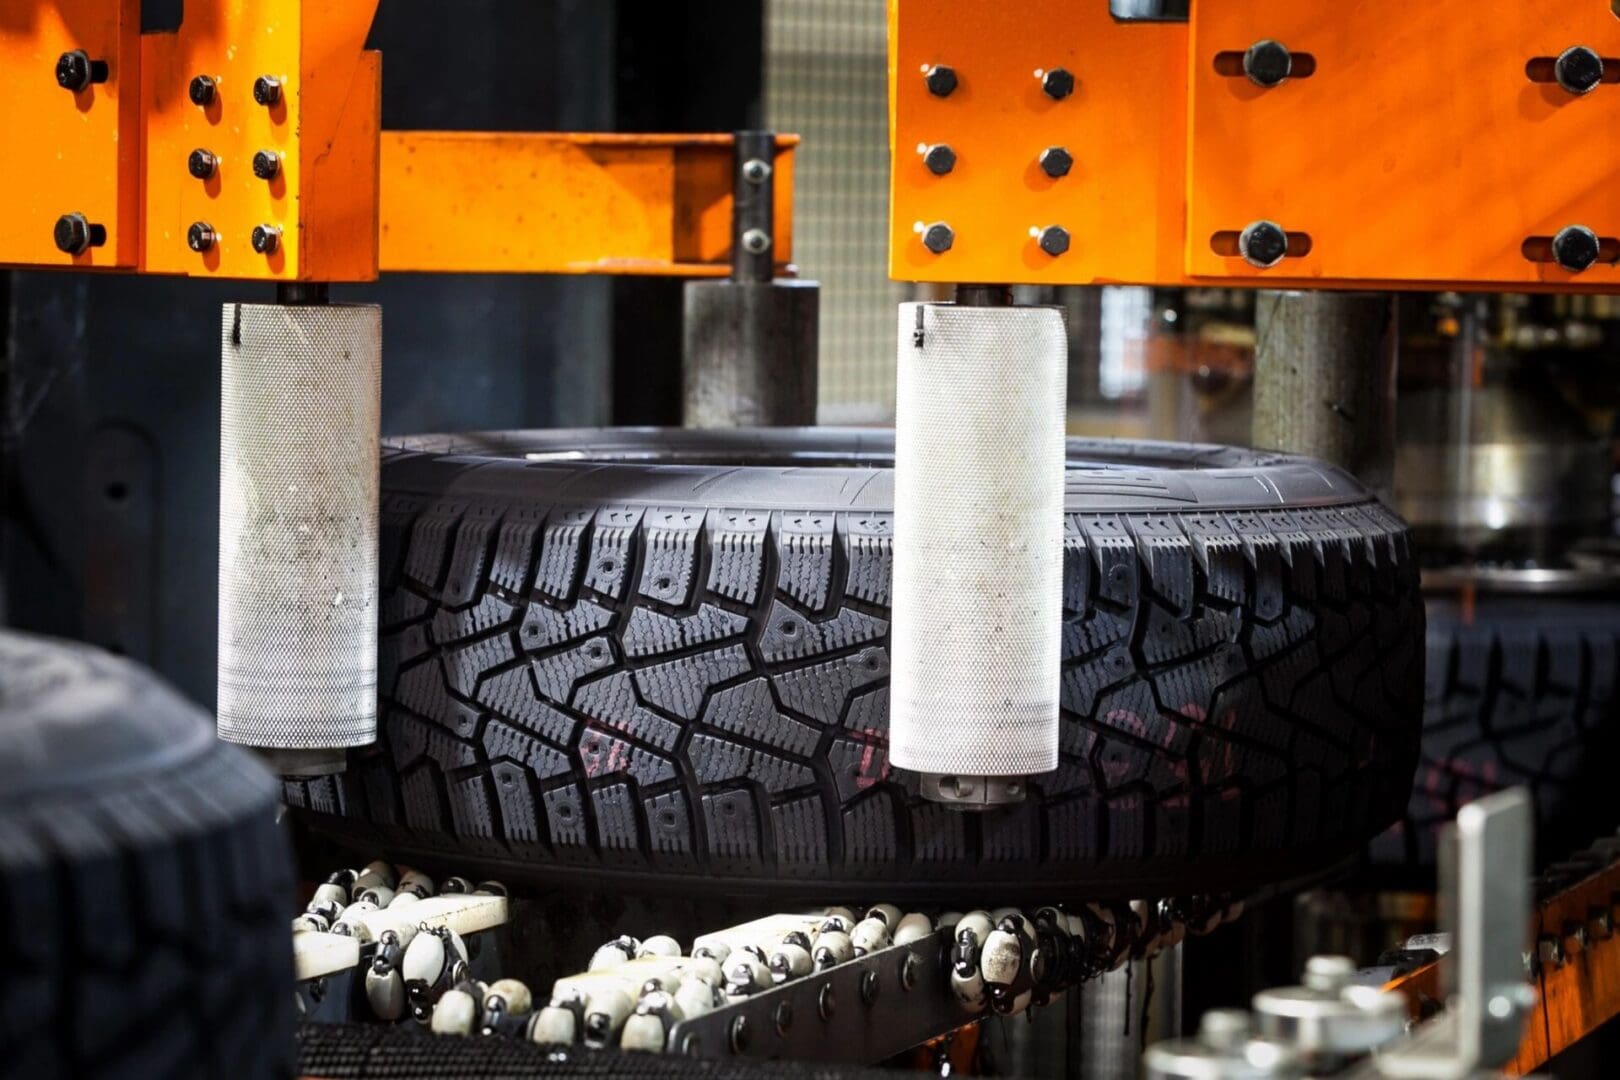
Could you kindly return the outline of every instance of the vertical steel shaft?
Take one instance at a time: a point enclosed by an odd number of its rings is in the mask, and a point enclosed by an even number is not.
[[[1397,353],[1396,301],[1387,293],[1261,292],[1257,299],[1253,441],[1256,446],[1316,457],[1345,468],[1389,502],[1393,484],[1395,432],[1395,380]]]

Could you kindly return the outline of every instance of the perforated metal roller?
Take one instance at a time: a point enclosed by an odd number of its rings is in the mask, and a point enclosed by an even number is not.
[[[1019,778],[1056,768],[1059,699],[1067,339],[1062,314],[1051,308],[909,304],[901,306],[898,349],[891,706],[891,761],[924,774],[924,794],[943,801],[972,805],[1020,799]]]
[[[218,659],[218,728],[221,739],[270,750],[285,772],[329,771],[342,765],[342,749],[374,742],[376,732],[376,660],[381,314],[376,306],[227,304],[223,320]]]

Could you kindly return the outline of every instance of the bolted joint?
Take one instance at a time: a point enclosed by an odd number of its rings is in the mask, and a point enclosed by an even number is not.
[[[190,101],[195,105],[201,108],[205,108],[213,104],[217,97],[217,83],[213,77],[206,75],[197,75],[189,82],[188,93]]]
[[[1041,229],[1038,236],[1038,243],[1042,251],[1055,258],[1064,254],[1069,250],[1071,240],[1069,232],[1063,226],[1051,225]]]
[[[758,185],[762,184],[772,175],[772,165],[763,159],[753,158],[745,162],[742,168],[742,173],[744,180],[751,184]]]
[[[269,150],[260,150],[255,153],[252,162],[252,171],[256,177],[267,182],[274,180],[281,172],[281,157],[277,152]]]
[[[255,79],[252,92],[255,102],[264,107],[271,107],[279,103],[282,99],[282,85],[280,79],[272,76],[260,76]]]
[[[956,165],[957,157],[952,147],[947,144],[940,143],[927,146],[923,152],[923,160],[926,167],[933,175],[940,176],[947,175],[953,171]]]
[[[200,180],[207,180],[213,178],[218,168],[218,159],[216,155],[204,148],[193,149],[188,157],[188,170],[191,176]]]
[[[250,239],[253,250],[257,253],[268,256],[274,254],[278,249],[282,230],[278,226],[264,224],[253,227]]]
[[[1246,226],[1239,235],[1238,244],[1239,253],[1251,265],[1260,269],[1268,269],[1278,264],[1287,255],[1288,239],[1287,232],[1274,222],[1261,219]]]
[[[1286,47],[1275,40],[1265,39],[1252,44],[1243,56],[1243,71],[1252,83],[1263,88],[1275,87],[1287,79],[1292,73],[1292,55]]]
[[[1570,94],[1580,96],[1591,92],[1601,83],[1604,72],[1604,64],[1600,55],[1591,48],[1584,46],[1575,46],[1567,49],[1557,57],[1554,67],[1555,77],[1559,85]]]
[[[55,77],[59,86],[74,93],[80,92],[95,84],[106,82],[110,74],[109,66],[105,61],[92,59],[84,50],[71,50],[60,55],[55,66]]]
[[[1039,163],[1042,170],[1048,177],[1055,179],[1067,176],[1072,169],[1075,160],[1066,148],[1059,146],[1054,146],[1043,150],[1039,158]]]
[[[924,73],[925,83],[930,93],[937,97],[948,97],[958,88],[958,77],[953,68],[945,65],[930,65]]]
[[[106,230],[103,225],[91,223],[82,213],[72,212],[60,216],[54,226],[53,237],[56,247],[63,253],[75,256],[82,254],[90,248],[104,245],[106,241]]]
[[[928,225],[921,231],[921,240],[925,248],[932,253],[938,255],[948,252],[954,246],[954,232],[948,224],[941,222],[937,222]]]
[[[191,223],[187,232],[187,245],[192,251],[200,254],[208,252],[214,248],[218,239],[217,233],[209,223],[202,221]]]
[[[1053,100],[1062,100],[1070,96],[1076,88],[1076,80],[1072,73],[1063,67],[1058,67],[1045,72],[1042,77],[1042,88],[1044,93]]]
[[[744,232],[741,239],[744,250],[751,254],[757,255],[764,254],[772,247],[772,238],[764,229],[752,228]]]
[[[1595,232],[1584,225],[1574,224],[1561,228],[1552,240],[1552,251],[1555,263],[1561,268],[1572,273],[1582,273],[1596,262],[1600,254],[1600,241]]]

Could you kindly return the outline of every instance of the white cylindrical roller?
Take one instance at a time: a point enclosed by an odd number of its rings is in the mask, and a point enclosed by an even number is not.
[[[1004,777],[1046,773],[1057,767],[1062,578],[1067,338],[1063,317],[1056,308],[980,307],[919,303],[901,305],[897,384],[890,755],[894,765],[929,774]]]
[[[334,751],[372,743],[376,735],[376,686],[381,315],[377,306],[229,304],[223,319],[218,631],[218,728],[221,739],[274,751]]]

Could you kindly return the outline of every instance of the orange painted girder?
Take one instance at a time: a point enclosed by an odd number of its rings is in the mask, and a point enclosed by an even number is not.
[[[188,4],[178,33],[154,33],[143,38],[144,252],[141,267],[146,272],[263,280],[365,281],[377,275],[378,133],[380,125],[380,54],[363,50],[377,0],[213,0]],[[218,157],[217,175],[202,181],[188,172],[188,157],[197,148]],[[252,160],[260,150],[280,155],[280,172],[268,182],[252,173]],[[280,80],[280,100],[269,106],[254,99],[254,83],[262,75]],[[215,80],[215,100],[201,107],[189,98],[190,83],[198,75]],[[218,240],[204,252],[188,247],[188,231],[195,222],[210,225]],[[281,230],[274,252],[258,252],[251,245],[252,231],[260,224]]]
[[[1552,0],[1425,0],[1421,3],[1341,3],[1325,7],[1292,0],[1203,1],[1192,5],[1186,269],[1191,276],[1228,276],[1258,282],[1277,275],[1327,280],[1457,281],[1511,288],[1528,285],[1620,286],[1620,265],[1599,263],[1579,275],[1525,257],[1520,248],[1528,236],[1550,237],[1565,225],[1584,224],[1603,237],[1620,237],[1620,202],[1612,188],[1620,169],[1620,85],[1605,83],[1583,97],[1526,76],[1526,62],[1584,44],[1605,57],[1620,57],[1620,24],[1607,3]],[[1262,217],[1311,236],[1311,253],[1265,272],[1211,250],[1210,236]],[[1215,71],[1214,56],[1269,38],[1315,58],[1316,72],[1267,90]]]
[[[1066,284],[1175,281],[1182,277],[1183,224],[1180,215],[1185,174],[1186,26],[1172,23],[1117,23],[1102,0],[1012,0],[1002,3],[965,3],[960,0],[890,0],[891,270],[894,278],[913,281]],[[1030,229],[1061,224],[1073,237],[1069,252],[1056,259],[1041,251]],[[950,252],[934,256],[922,245],[914,228],[936,222],[947,222],[956,236]],[[1056,102],[1045,95],[1036,71],[1066,68],[1078,80],[1074,94]],[[1040,152],[1051,146],[1067,147],[1075,161],[1069,176],[1052,180],[1039,167]],[[960,83],[948,97],[933,96],[925,85],[924,70],[935,64],[953,68]],[[919,147],[942,143],[956,151],[955,169],[937,177],[925,165]]]
[[[728,135],[663,135],[393,131],[382,133],[381,268],[386,271],[717,276],[729,273],[733,179],[733,138]],[[792,256],[792,166],[797,137],[783,136],[776,141],[774,254],[778,266],[787,266]]]
[[[1524,256],[1527,237],[1549,237],[1566,224],[1586,224],[1620,253],[1620,204],[1607,189],[1620,168],[1620,85],[1607,80],[1584,98],[1530,78],[1525,65],[1583,43],[1611,61],[1610,74],[1620,74],[1620,23],[1605,4],[1548,0],[1434,0],[1419,4],[1319,4],[1288,0],[1197,0],[1189,23],[1115,21],[1104,3],[1034,0],[965,4],[957,0],[890,0],[891,273],[897,280],[974,282],[1611,292],[1620,286],[1620,265],[1603,261],[1578,276]],[[1262,218],[1310,236],[1311,252],[1264,271],[1211,249],[1211,237]],[[1216,70],[1217,53],[1237,54],[1266,37],[1313,57],[1315,71],[1268,90]],[[1044,94],[1037,73],[1060,66],[1073,73],[1077,89],[1059,101]],[[1046,146],[1065,146],[1075,161],[1070,174],[1053,180],[1039,168],[1039,154]],[[952,227],[955,245],[942,255],[928,252],[915,230],[937,221]],[[948,97],[930,94],[922,73],[932,64],[952,67],[959,85]],[[1069,249],[1056,258],[1043,252],[1031,232],[1051,224],[1069,231]],[[941,142],[953,148],[956,168],[941,176],[928,171],[919,150]]]
[[[140,254],[139,195],[140,0],[54,0],[50,3],[0,2],[0,72],[5,72],[5,89],[0,95],[0,263],[83,268],[134,267]],[[58,250],[53,237],[56,220],[73,212],[105,230],[105,243],[75,256]],[[55,74],[58,58],[75,49],[107,65],[106,80],[74,92],[59,86]]]

